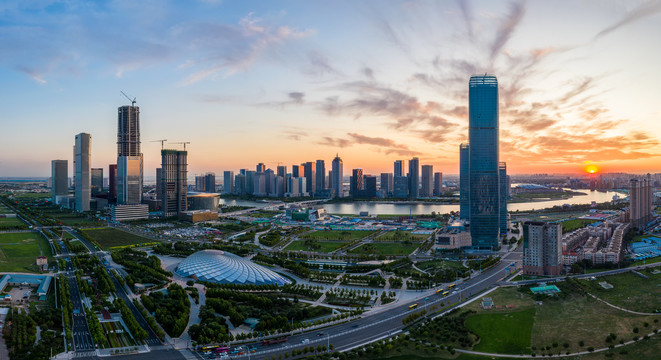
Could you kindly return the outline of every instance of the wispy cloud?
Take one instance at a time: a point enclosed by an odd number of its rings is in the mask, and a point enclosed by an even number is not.
[[[654,1],[648,1],[643,3],[639,6],[630,11],[621,19],[615,23],[605,28],[595,35],[594,38],[595,40],[604,36],[622,27],[635,22],[639,20],[656,14],[661,12],[661,1]]]
[[[525,11],[525,7],[523,2],[519,2],[510,4],[510,12],[503,20],[500,26],[496,31],[496,35],[490,47],[490,58],[492,63],[508,41],[523,18]]]

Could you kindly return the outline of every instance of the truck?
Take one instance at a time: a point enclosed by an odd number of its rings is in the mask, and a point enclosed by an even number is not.
[[[280,338],[270,339],[263,340],[262,345],[265,346],[281,343],[288,341],[288,337],[284,337]]]

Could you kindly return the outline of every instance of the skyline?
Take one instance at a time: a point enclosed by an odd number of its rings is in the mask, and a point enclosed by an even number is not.
[[[459,144],[467,141],[468,78],[475,73],[493,73],[500,79],[501,161],[508,162],[508,173],[582,173],[587,164],[595,164],[604,172],[660,172],[661,105],[656,103],[654,85],[661,80],[661,74],[647,71],[661,60],[661,52],[648,34],[659,33],[661,2],[620,3],[570,2],[553,3],[525,2],[497,3],[459,1],[428,4],[391,2],[386,9],[374,2],[350,3],[193,3],[185,6],[159,2],[134,8],[124,2],[63,4],[54,1],[41,10],[20,2],[0,4],[0,46],[6,55],[0,62],[0,74],[6,81],[0,101],[4,109],[0,154],[0,176],[49,176],[51,159],[71,159],[74,135],[83,132],[92,134],[91,167],[105,167],[115,163],[117,107],[128,105],[120,90],[136,98],[141,111],[142,142],[146,178],[153,176],[160,162],[158,139],[192,142],[188,147],[191,174],[250,168],[261,161],[274,170],[278,161],[288,166],[321,159],[329,163],[338,152],[346,169],[363,168],[369,173],[391,172],[394,160],[420,157],[420,163],[433,165],[436,172],[459,174]]]

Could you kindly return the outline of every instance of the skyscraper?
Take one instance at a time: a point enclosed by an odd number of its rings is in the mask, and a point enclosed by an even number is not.
[[[404,176],[403,169],[404,171],[404,160],[396,160],[394,163],[394,177],[403,176]]]
[[[168,217],[177,216],[182,212],[186,211],[187,205],[187,151],[171,150],[165,149],[161,151],[162,161],[162,194],[161,196],[163,216]]]
[[[363,170],[361,169],[353,169],[351,179],[350,186],[350,190],[351,196],[355,198],[357,197],[361,197],[362,196],[363,184]]]
[[[156,168],[156,190],[155,188],[156,194],[156,200],[161,200],[162,192],[163,192],[162,187],[162,168],[158,167],[160,168]]]
[[[409,197],[413,199],[418,198],[419,196],[420,173],[420,169],[419,160],[416,156],[409,161],[409,170],[408,174],[409,188]]]
[[[68,195],[68,160],[52,160],[52,167],[51,171],[52,185],[51,191],[52,195],[52,204],[55,205],[57,204],[57,196],[64,196]]]
[[[117,198],[117,164],[110,164],[109,167],[109,171],[108,175],[109,179],[109,191],[108,198],[109,202],[116,202]],[[157,196],[160,196],[160,192],[159,195]],[[157,174],[158,176],[158,171]],[[157,183],[158,185],[158,180]]]
[[[307,185],[306,191],[308,194],[308,196],[313,196],[316,190],[315,175],[315,171],[313,167],[314,164],[311,162],[307,162],[302,164],[303,172],[302,176],[306,178],[306,187]]]
[[[630,212],[631,226],[640,229],[644,229],[649,222],[651,221],[652,217],[651,211],[652,207],[652,182],[650,174],[647,175],[640,178],[635,178],[630,180]]]
[[[469,220],[470,216],[470,149],[469,144],[461,144],[460,147],[460,219],[465,220]]]
[[[316,193],[322,193],[326,188],[326,178],[325,161],[323,160],[316,160],[316,176],[315,185]]]
[[[75,136],[74,155],[74,172],[75,176],[74,181],[75,193],[75,210],[79,212],[88,211],[90,210],[90,189],[91,185],[90,172],[91,150],[91,135],[86,133],[81,133]]]
[[[421,174],[421,182],[422,184],[420,194],[421,197],[429,197],[433,196],[434,183],[433,182],[433,165],[422,165]]]
[[[380,189],[383,191],[383,195],[387,197],[388,196],[389,196],[393,193],[394,179],[393,174],[391,173],[381,173],[380,185]]]
[[[296,178],[301,177],[303,171],[301,170],[302,166],[300,165],[292,165],[292,177]]]
[[[393,178],[393,197],[398,198],[407,198],[409,195],[409,182],[407,176],[397,176]]]
[[[223,176],[223,194],[231,194],[235,192],[235,179],[234,172],[232,171],[224,171]]]
[[[205,189],[204,191],[208,193],[215,193],[216,191],[216,184],[215,173],[211,172],[205,174],[204,179]]]
[[[470,173],[469,177],[470,185],[470,229],[473,247],[477,249],[487,249],[492,250],[498,247],[499,223],[499,180],[498,165],[499,161],[498,104],[498,83],[496,77],[492,75],[473,75],[469,81],[469,149]]]
[[[234,181],[234,188],[233,192],[236,194],[243,195],[241,194],[246,194],[245,185],[246,187],[246,175],[240,173],[235,176]]]
[[[435,173],[434,174],[434,180],[433,195],[437,196],[441,196],[442,194],[442,174],[441,172],[437,172]]]
[[[343,197],[343,162],[338,153],[336,156],[332,162],[332,180],[331,180],[333,192],[333,196],[338,197]]]
[[[256,173],[263,173],[266,169],[265,164],[263,163],[258,163],[256,167]]]
[[[140,149],[141,144],[140,139],[140,115],[139,107],[135,106],[122,106],[118,108],[118,121],[117,144],[118,153],[117,168],[117,204],[139,204],[142,202],[143,180],[143,155]]]
[[[525,222],[523,230],[523,273],[527,275],[560,275],[562,268],[562,227],[560,223],[536,222]]]
[[[282,165],[278,165],[277,168],[277,176],[279,176],[285,178],[286,178],[287,174],[287,171],[286,166]]]
[[[500,161],[498,171],[499,169],[499,197],[500,195],[499,204],[499,229],[500,235],[507,235],[508,229],[508,213],[507,209],[508,191],[507,187],[508,187],[506,163]]]
[[[93,194],[97,194],[103,191],[103,168],[92,168],[91,171],[91,193]]]

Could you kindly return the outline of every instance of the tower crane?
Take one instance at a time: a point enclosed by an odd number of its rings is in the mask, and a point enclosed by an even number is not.
[[[186,144],[190,144],[190,142],[176,142],[172,144],[183,144],[184,148],[184,151],[186,151]]]
[[[149,142],[161,142],[162,148],[163,151],[164,147],[164,143],[168,140],[166,139],[163,139],[159,140],[154,140]]]
[[[134,105],[135,107],[136,99],[135,97],[132,99],[122,91],[119,92],[130,101],[131,101],[133,107]]]

